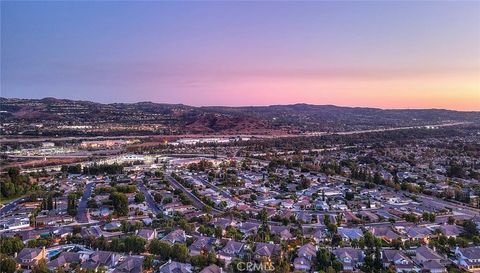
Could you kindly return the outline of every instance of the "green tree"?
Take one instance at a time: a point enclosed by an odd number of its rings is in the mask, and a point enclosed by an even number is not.
[[[137,254],[141,253],[145,251],[146,240],[138,236],[126,236],[128,237],[124,238],[125,251],[128,252],[132,252],[136,254]]]
[[[7,237],[3,238],[4,237],[0,238],[0,253],[12,256],[16,253],[20,252],[24,247],[23,241],[20,238],[16,237]]]
[[[2,273],[14,273],[16,270],[16,261],[12,258],[5,255],[2,255],[0,258],[0,264],[1,262],[0,271]]]
[[[153,262],[154,258],[152,255],[149,255],[145,256],[145,257],[143,261],[143,268],[146,270],[151,270],[153,266]]]
[[[463,225],[464,229],[464,233],[465,237],[470,238],[474,237],[474,236],[478,235],[478,232],[476,224],[471,220],[466,220]]]
[[[68,196],[67,211],[69,215],[74,216],[76,215],[77,211],[77,195],[74,193],[70,193]]]
[[[167,242],[156,239],[154,239],[150,242],[149,247],[149,252],[153,254],[158,255],[162,258],[160,259],[166,260],[170,257],[171,253],[171,247]]]
[[[124,216],[128,214],[128,200],[127,196],[123,193],[117,192],[115,192],[110,194],[110,199],[112,202],[113,208],[115,213],[120,216]]]
[[[180,262],[184,262],[187,260],[188,256],[188,249],[186,245],[185,244],[181,244],[177,243],[173,245],[171,252],[171,257],[172,259]]]
[[[135,200],[136,203],[141,203],[145,201],[145,197],[143,193],[142,192],[138,192],[135,196],[134,200]]]
[[[47,264],[45,260],[46,259],[41,259],[38,263],[38,264],[33,267],[32,272],[33,273],[50,273],[49,268],[48,270]]]

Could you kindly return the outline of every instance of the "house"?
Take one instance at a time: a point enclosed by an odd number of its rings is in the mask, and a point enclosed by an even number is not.
[[[312,221],[312,215],[309,213],[297,213],[296,215],[296,219],[302,223],[311,223]]]
[[[40,260],[45,259],[46,259],[46,252],[45,247],[41,248],[25,248],[21,250],[18,254],[16,258],[17,263],[21,268],[30,269],[34,266],[37,265]]]
[[[309,260],[311,260],[315,257],[316,257],[317,248],[311,243],[307,243],[299,248],[297,251],[297,256],[299,257],[303,257]]]
[[[326,201],[319,199],[317,200],[316,200],[315,204],[315,208],[318,210],[327,211],[331,208],[330,207]]]
[[[346,241],[351,240],[356,240],[361,238],[362,236],[363,238],[363,233],[361,229],[357,228],[338,228],[338,233],[342,238],[342,239]]]
[[[103,235],[103,232],[99,226],[90,226],[92,227],[88,227],[82,228],[81,233],[82,237],[89,237],[87,236],[99,237]]]
[[[157,234],[155,230],[151,229],[141,229],[139,230],[138,230],[136,235],[143,238],[148,241],[150,241],[156,238],[157,236]]]
[[[421,268],[423,272],[438,273],[445,273],[447,272],[447,268],[445,266],[434,260],[430,260],[423,263],[422,262]]]
[[[370,230],[373,236],[383,239],[388,242],[398,239],[403,237],[393,231],[390,227],[374,227]]]
[[[28,241],[40,238],[42,231],[38,230],[25,230],[27,231],[22,231],[18,232],[18,236],[19,234],[21,238],[24,243],[26,244]]]
[[[217,258],[222,259],[224,260],[226,265],[230,263],[232,259],[237,257],[241,257],[242,252],[245,244],[241,242],[237,242],[232,240],[229,240],[226,244],[217,254]]]
[[[275,256],[281,256],[281,249],[280,245],[271,243],[255,243],[255,249],[254,256],[257,261],[270,260]]]
[[[202,273],[223,273],[223,269],[220,267],[214,264],[210,265],[205,268],[201,271],[199,272]]]
[[[432,273],[438,273],[446,271],[446,265],[450,264],[450,261],[445,257],[439,254],[432,249],[426,246],[421,246],[415,250],[415,261],[418,265],[422,267],[423,270],[428,271]],[[435,270],[433,271],[429,269]],[[431,268],[424,268],[429,267]],[[442,269],[439,271],[437,270]]]
[[[427,242],[429,237],[432,235],[432,231],[429,229],[425,227],[410,227],[406,232],[406,234],[409,239]]]
[[[276,226],[272,225],[271,224],[270,229],[271,234],[279,236],[282,240],[288,240],[292,238],[293,236],[290,232],[289,228],[285,226]]]
[[[190,255],[194,256],[203,254],[214,250],[214,243],[215,243],[217,239],[212,237],[198,236],[194,243],[191,244],[189,248]]]
[[[474,247],[460,248],[456,247],[455,254],[456,258],[455,263],[460,267],[470,272],[479,272],[480,270],[480,247]]]
[[[220,227],[225,231],[228,226],[230,226],[235,227],[237,223],[235,220],[226,218],[218,218],[213,221],[214,226],[219,227]]]
[[[295,271],[310,271],[311,267],[311,262],[310,260],[305,258],[306,257],[299,257],[295,258],[293,263]]]
[[[171,232],[161,239],[161,240],[169,242],[170,244],[181,243],[185,243],[186,241],[186,236],[185,231],[181,229],[178,229]]]
[[[317,249],[312,243],[307,243],[299,248],[297,251],[297,258],[295,258],[294,262],[294,266],[295,270],[302,271],[310,271],[311,267],[311,263],[314,258],[316,257],[316,253]]]
[[[73,229],[70,227],[61,227],[54,230],[53,229],[52,235],[56,237],[57,238],[65,238],[70,235],[70,236],[73,235]]]
[[[95,272],[98,268],[103,267],[108,267],[106,268],[112,267],[116,264],[117,260],[116,254],[114,252],[104,251],[96,251],[92,253],[88,256],[88,257],[84,262],[80,264],[80,268],[88,270],[88,269],[95,270]]]
[[[351,247],[346,247],[344,248],[340,248],[336,249],[333,253],[342,264],[343,266],[343,270],[348,271],[352,271],[362,265],[364,261],[365,255],[363,251],[359,249],[349,248]]]
[[[387,267],[393,266],[398,273],[405,272],[418,271],[415,265],[411,259],[405,254],[399,250],[393,249],[384,249],[381,254],[382,256],[382,262],[384,266],[384,267],[389,268]]]
[[[118,264],[112,272],[113,273],[142,273],[143,269],[143,260],[144,258],[140,256],[128,256],[128,257],[124,259],[121,263]]]
[[[442,233],[445,236],[449,238],[451,237],[455,238],[459,236],[463,231],[463,228],[456,225],[443,225],[438,228]]]
[[[176,262],[170,260],[159,268],[158,273],[192,273],[192,266],[191,264]]]
[[[19,229],[26,228],[30,227],[30,223],[29,218],[18,218],[14,217],[16,218],[10,218],[0,222],[0,227],[3,229],[11,230],[15,230]]]
[[[54,270],[61,267],[65,268],[69,268],[71,264],[79,264],[82,262],[80,253],[70,252],[62,252],[56,259],[52,260],[49,262],[47,264],[48,269],[53,271]]]
[[[120,222],[112,222],[105,224],[103,228],[106,231],[116,231],[121,229],[122,225]]]
[[[309,236],[310,237],[314,240],[317,244],[324,241],[326,237],[326,234],[324,229],[319,228],[315,230],[314,233]]]
[[[260,224],[259,223],[249,222],[241,222],[237,227],[237,229],[241,232],[246,235],[250,235],[255,234],[258,229]]]

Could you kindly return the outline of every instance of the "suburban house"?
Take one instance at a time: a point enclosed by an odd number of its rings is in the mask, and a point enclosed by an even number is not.
[[[363,233],[361,229],[359,228],[338,228],[338,233],[342,238],[342,239],[346,241],[350,240],[359,239],[362,237],[363,237]]]
[[[271,243],[255,243],[255,249],[254,256],[257,261],[270,260],[275,256],[281,256],[281,249],[280,245]]]
[[[343,270],[348,271],[352,271],[362,265],[364,261],[365,255],[363,251],[359,249],[349,248],[351,247],[346,247],[344,248],[340,248],[336,249],[333,253],[342,264],[343,266]]]
[[[293,236],[290,231],[288,227],[284,226],[276,226],[272,225],[271,224],[270,229],[271,234],[279,236],[282,240],[288,240],[292,238]]]
[[[237,242],[233,240],[229,240],[226,244],[221,250],[217,252],[217,258],[222,259],[224,260],[226,265],[230,263],[233,258],[237,257],[241,257],[242,252],[245,244],[241,242]]]
[[[46,259],[46,252],[45,247],[41,248],[25,248],[21,250],[18,254],[16,258],[16,260],[18,264],[21,268],[30,269],[34,266],[37,265],[40,260],[45,259]]]
[[[112,267],[116,264],[117,260],[116,254],[114,252],[106,251],[95,251],[88,256],[88,258],[82,256],[82,260],[84,260],[84,262],[80,264],[80,268],[83,269],[87,269],[96,270],[101,267],[105,267],[107,268]]]
[[[201,271],[199,272],[202,273],[223,273],[223,269],[215,264],[211,264],[213,265],[210,265],[205,268]]]
[[[198,236],[196,240],[190,245],[189,249],[190,255],[194,256],[203,254],[214,250],[214,245],[217,240],[217,239],[212,237]]]
[[[294,262],[294,266],[295,270],[302,271],[310,271],[311,267],[311,264],[312,260],[316,257],[316,253],[317,249],[313,244],[309,243],[300,247],[297,251],[297,258],[295,258]]]
[[[143,257],[137,256],[127,256],[122,262],[118,264],[112,272],[113,273],[142,273],[143,269]]]
[[[415,265],[411,259],[405,254],[402,251],[394,249],[386,249],[382,251],[382,261],[385,268],[389,268],[389,267],[393,266],[398,273],[405,272],[417,271]]]
[[[185,231],[181,229],[178,229],[171,232],[161,239],[161,240],[169,242],[170,244],[181,243],[185,243],[186,241],[186,236]]]
[[[442,273],[447,272],[446,266],[450,263],[448,259],[442,256],[436,252],[432,249],[425,246],[421,246],[415,250],[415,257],[414,259],[418,266],[424,271],[434,273]]]
[[[155,230],[151,229],[141,229],[139,230],[138,230],[136,235],[143,238],[148,241],[150,241],[156,238],[157,236],[157,234]]]
[[[455,251],[456,260],[455,263],[461,268],[470,272],[479,272],[480,270],[480,247],[475,247],[459,248],[457,247]]]
[[[192,265],[186,263],[182,263],[173,261],[168,261],[168,262],[164,264],[159,268],[158,273],[192,273]]]
[[[62,252],[57,258],[47,263],[47,268],[48,266],[49,270],[54,270],[61,267],[64,268],[69,268],[71,264],[79,264],[82,262],[80,253],[70,252]]]

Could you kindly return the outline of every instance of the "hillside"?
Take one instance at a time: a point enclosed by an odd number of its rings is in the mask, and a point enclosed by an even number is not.
[[[321,131],[339,131],[401,126],[435,124],[452,121],[469,121],[478,122],[480,118],[480,112],[464,112],[438,109],[404,110],[385,110],[374,108],[342,107],[330,105],[316,105],[304,104],[261,106],[241,107],[196,107],[180,104],[164,104],[148,102],[103,104],[87,101],[76,101],[63,99],[47,98],[38,100],[34,99],[14,99],[0,98],[2,114],[0,120],[3,124],[8,124],[4,128],[4,134],[12,134],[21,133],[11,128],[16,125],[41,124],[42,134],[50,134],[47,132],[63,129],[60,131],[70,130],[76,126],[88,126],[91,130],[105,133],[119,131],[142,133],[200,133],[204,134],[215,133],[225,133],[229,134],[244,133],[291,133]]]

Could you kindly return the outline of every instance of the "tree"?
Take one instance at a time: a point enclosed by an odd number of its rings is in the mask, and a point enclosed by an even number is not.
[[[20,174],[20,170],[17,168],[8,168],[6,175],[0,175],[0,189],[1,197],[11,198],[22,195],[27,193],[36,187],[30,183],[29,175],[27,174],[24,175]]]
[[[154,258],[152,255],[149,255],[145,256],[143,263],[143,268],[146,270],[151,270],[153,266],[153,262]]]
[[[278,273],[286,273],[291,272],[289,263],[284,259],[282,259],[278,261],[275,267],[275,272]]]
[[[324,248],[320,248],[317,252],[316,255],[316,259],[317,269],[325,271],[327,267],[331,265],[331,263],[332,259],[331,254],[328,250]]]
[[[332,263],[332,267],[334,268],[336,272],[341,272],[343,269],[343,265],[339,260],[335,259]]]
[[[149,248],[149,252],[153,254],[158,255],[163,259],[166,260],[170,257],[171,251],[171,247],[167,242],[156,239],[153,239],[150,243]]]
[[[261,225],[258,230],[257,233],[260,237],[261,241],[266,242],[270,241],[270,228],[268,224],[268,214],[265,208],[259,213],[259,217],[261,221]]]
[[[335,269],[331,266],[329,266],[326,270],[325,272],[328,273],[336,273]]]
[[[145,251],[146,240],[138,236],[129,236],[124,239],[125,251],[128,252],[132,252],[136,254],[137,254],[141,253]]]
[[[345,197],[346,200],[353,200],[355,195],[354,194],[353,192],[346,192]]]
[[[47,264],[45,260],[46,259],[41,259],[38,263],[38,264],[33,267],[32,272],[33,273],[50,273],[49,268],[48,270]]]
[[[172,248],[171,253],[171,257],[172,259],[180,262],[184,262],[187,260],[189,251],[186,245],[184,244],[175,243]]]
[[[135,200],[136,203],[141,203],[145,201],[145,197],[143,193],[142,192],[138,192],[135,196],[134,200]]]
[[[0,238],[0,253],[12,256],[16,253],[20,252],[24,247],[24,245],[21,239],[17,237],[7,237],[3,238]]]
[[[463,225],[464,229],[464,234],[467,238],[471,238],[474,236],[478,235],[478,232],[476,224],[471,220],[466,220]]]
[[[128,200],[127,196],[123,193],[115,192],[110,194],[110,199],[112,202],[113,208],[115,213],[120,216],[124,216],[128,214]]]
[[[154,193],[154,200],[157,204],[158,203],[162,202],[163,196],[159,193]]]
[[[77,211],[77,195],[74,193],[70,193],[68,196],[67,211],[69,215],[74,216],[76,215]]]
[[[16,262],[13,258],[3,255],[2,255],[0,259],[0,264],[1,264],[0,268],[0,272],[3,273],[14,273],[16,270]]]

